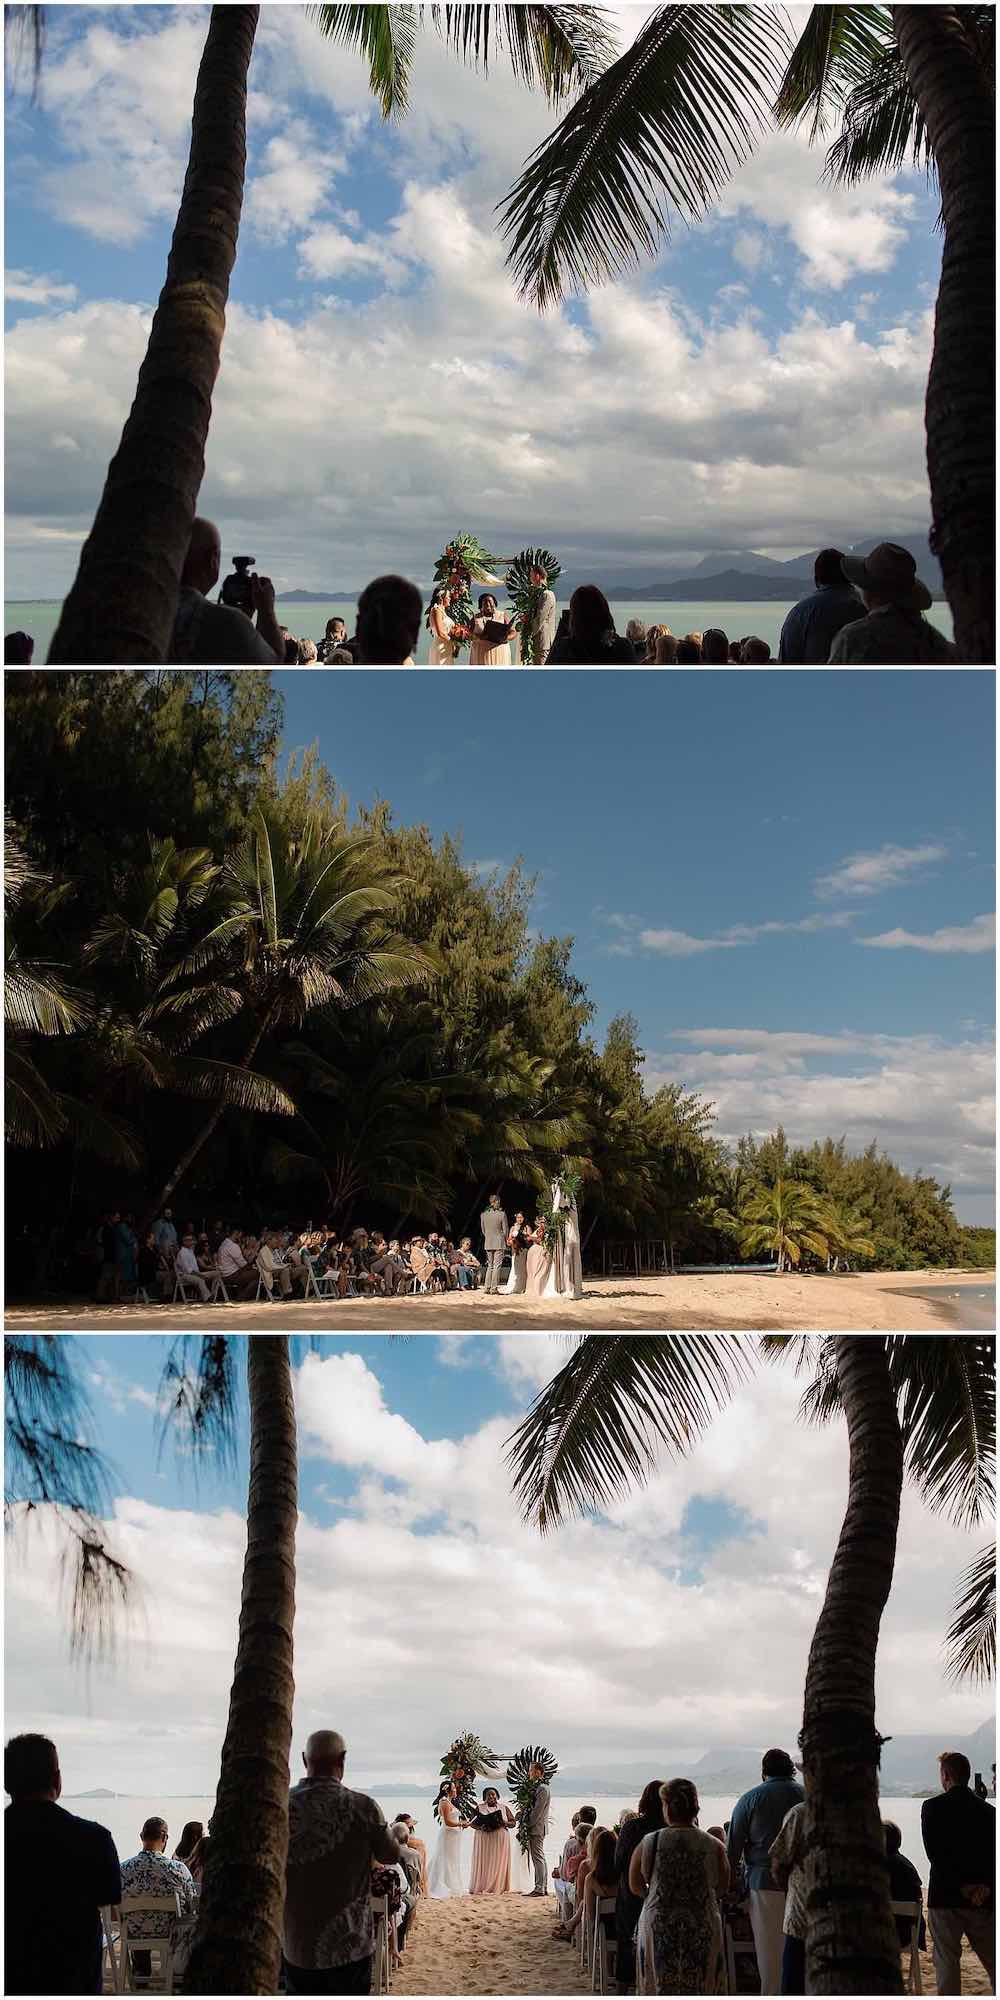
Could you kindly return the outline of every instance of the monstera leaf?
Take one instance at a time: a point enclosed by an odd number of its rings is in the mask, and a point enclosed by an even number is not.
[[[447,583],[455,594],[449,607],[449,615],[462,626],[469,626],[476,614],[470,588],[472,581],[498,587],[500,579],[496,572],[503,560],[489,552],[476,535],[463,531],[453,536],[437,561],[434,573],[434,587]]]
[[[545,572],[548,588],[552,589],[562,570],[556,558],[545,548],[529,548],[521,551],[508,565],[505,580],[506,589],[513,612],[521,622],[521,657],[524,664],[539,664],[533,634],[533,628],[540,605],[542,589],[531,581],[531,571],[537,569]]]
[[[506,1782],[514,1796],[514,1806],[516,1814],[518,1843],[523,1852],[527,1854],[529,1843],[527,1821],[539,1782],[549,1783],[558,1769],[558,1762],[544,1746],[526,1746],[510,1759],[506,1773]],[[529,1774],[533,1765],[539,1765],[543,1773],[543,1780],[532,1779]]]

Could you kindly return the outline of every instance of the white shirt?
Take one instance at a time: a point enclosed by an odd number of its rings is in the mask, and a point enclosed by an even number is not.
[[[200,1275],[197,1259],[194,1251],[183,1246],[178,1252],[175,1262],[177,1267],[183,1274]]]
[[[232,1238],[226,1237],[220,1245],[217,1260],[220,1269],[225,1276],[230,1276],[246,1266],[246,1261],[239,1246]]]

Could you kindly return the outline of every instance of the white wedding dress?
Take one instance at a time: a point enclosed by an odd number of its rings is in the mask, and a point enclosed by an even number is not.
[[[511,1266],[508,1278],[501,1290],[504,1295],[516,1295],[525,1293],[526,1284],[527,1248],[522,1246],[511,1250]]]
[[[548,1278],[542,1294],[543,1298],[558,1297],[580,1299],[583,1295],[581,1247],[578,1212],[575,1198],[567,1196],[558,1179],[551,1184],[553,1210],[566,1212],[566,1220],[561,1246],[556,1246]]]
[[[471,1845],[467,1833],[457,1819],[451,1826],[442,1818],[438,1839],[428,1870],[428,1891],[432,1900],[467,1896]]]
[[[454,665],[456,656],[454,647],[449,640],[441,641],[431,626],[431,642],[428,663],[432,665]],[[455,622],[443,610],[441,614],[443,624],[449,634]]]

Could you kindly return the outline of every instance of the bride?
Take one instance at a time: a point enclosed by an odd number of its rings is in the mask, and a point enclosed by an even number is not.
[[[567,1195],[558,1177],[551,1185],[553,1210],[564,1212],[566,1217],[564,1229],[556,1234],[551,1265],[542,1294],[543,1297],[571,1297],[578,1300],[583,1296],[581,1247],[578,1212],[575,1197]]]
[[[429,665],[455,665],[458,649],[451,636],[455,628],[455,621],[449,616],[448,607],[452,600],[452,592],[447,585],[435,587],[427,614],[426,623],[431,635]]]
[[[428,1888],[432,1900],[467,1895],[467,1872],[462,1841],[463,1834],[470,1830],[468,1822],[461,1817],[456,1806],[457,1788],[451,1780],[444,1780],[435,1801],[440,1817],[440,1829],[436,1848],[429,1867]]]
[[[509,1276],[502,1290],[505,1295],[524,1294],[526,1287],[527,1255],[531,1237],[523,1212],[518,1211],[507,1237],[507,1241],[511,1255],[511,1264]]]

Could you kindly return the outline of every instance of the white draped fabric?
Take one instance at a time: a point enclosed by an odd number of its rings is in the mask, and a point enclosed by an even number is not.
[[[583,1294],[581,1245],[577,1205],[575,1199],[567,1195],[558,1179],[551,1184],[553,1210],[566,1212],[566,1220],[563,1232],[556,1239],[550,1272],[542,1296],[546,1298],[555,1297],[581,1298]]]

